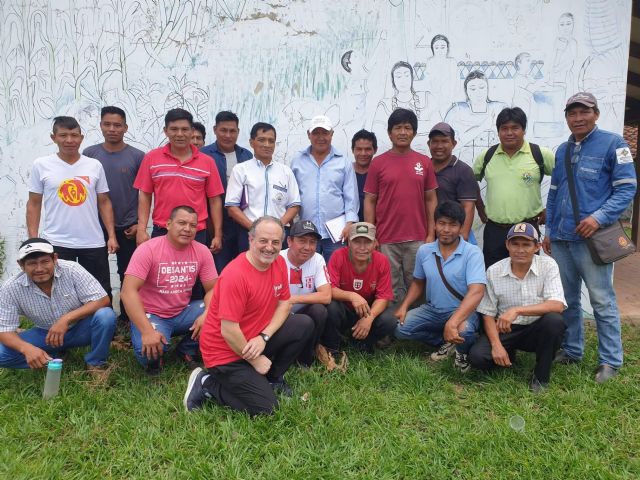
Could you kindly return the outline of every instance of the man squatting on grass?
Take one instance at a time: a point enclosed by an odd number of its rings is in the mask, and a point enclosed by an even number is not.
[[[214,399],[220,404],[254,415],[272,413],[277,406],[276,391],[291,397],[292,393],[284,378],[284,374],[301,353],[314,331],[313,321],[306,315],[290,315],[290,295],[286,262],[280,254],[284,230],[279,219],[265,215],[254,222],[249,232],[249,250],[237,257],[225,267],[214,289],[213,299],[200,337],[200,347],[207,371],[197,368],[191,373],[183,402],[187,412],[199,408],[208,399]]]

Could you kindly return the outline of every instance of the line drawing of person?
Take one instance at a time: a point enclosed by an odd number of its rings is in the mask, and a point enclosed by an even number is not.
[[[558,25],[558,35],[555,40],[554,45],[554,57],[549,77],[550,84],[564,87],[566,95],[575,90],[575,80],[574,67],[578,51],[578,46],[577,41],[573,35],[575,21],[573,14],[568,11],[559,16]]]
[[[440,120],[451,106],[454,95],[454,89],[456,85],[457,71],[457,67],[456,60],[450,56],[450,43],[447,37],[441,34],[436,34],[431,41],[431,46],[432,56],[425,61],[425,90],[431,93],[436,100],[439,116],[438,120]]]
[[[414,112],[418,118],[418,135],[427,135],[429,124],[431,117],[431,111],[434,102],[430,93],[426,91],[416,91],[414,88],[414,81],[415,77],[413,68],[407,61],[399,61],[391,68],[391,82],[393,90],[392,96],[387,98],[383,98],[378,104],[372,123],[372,129],[377,136],[383,142],[388,137],[387,130],[387,121],[390,114],[398,108],[403,108],[408,109]]]
[[[542,79],[536,79],[532,73],[532,62],[531,55],[527,52],[522,52],[515,57],[514,64],[516,72],[513,78],[514,82],[514,91],[512,101],[512,106],[520,107],[524,111],[529,118],[531,114],[534,101],[534,93],[545,85]]]
[[[499,112],[507,106],[504,102],[489,100],[489,87],[487,77],[478,70],[473,70],[466,77],[463,84],[466,97],[466,101],[454,103],[445,116],[444,121],[454,129],[458,138],[458,144],[455,153],[457,157],[471,166],[475,158],[481,151],[498,142],[495,125],[495,119]]]

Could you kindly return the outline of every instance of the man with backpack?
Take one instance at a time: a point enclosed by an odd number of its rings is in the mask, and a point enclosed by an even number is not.
[[[483,251],[486,268],[509,255],[505,245],[506,234],[515,223],[531,223],[538,231],[539,225],[544,224],[545,214],[541,196],[541,182],[544,175],[550,175],[555,164],[553,151],[528,142],[524,138],[527,122],[526,114],[520,107],[502,109],[495,120],[500,143],[491,147],[476,158],[473,168],[477,181],[486,180],[485,202],[487,219],[483,239]]]

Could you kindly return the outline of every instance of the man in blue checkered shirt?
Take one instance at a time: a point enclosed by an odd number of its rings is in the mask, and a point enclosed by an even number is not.
[[[71,261],[58,260],[52,245],[46,240],[39,238],[30,238],[19,247],[18,262],[22,271],[9,279],[0,289],[0,368],[42,368],[63,350],[90,345],[92,349],[83,357],[90,371],[103,369],[106,365],[110,344],[115,328],[116,316],[110,305],[110,300],[100,283],[79,264]],[[35,324],[33,328],[17,333],[21,316],[25,316]]]

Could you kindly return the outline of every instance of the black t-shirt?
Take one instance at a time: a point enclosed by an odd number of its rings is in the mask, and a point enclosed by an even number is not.
[[[358,214],[360,223],[364,221],[364,187],[367,177],[367,173],[361,174],[356,172],[357,185],[359,197],[360,205]]]

